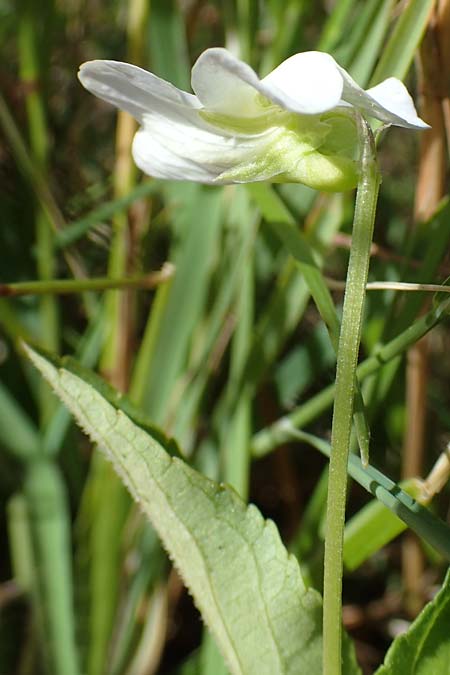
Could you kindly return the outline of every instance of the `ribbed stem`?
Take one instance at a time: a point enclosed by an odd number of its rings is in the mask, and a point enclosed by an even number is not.
[[[364,119],[360,118],[360,134],[362,150],[360,179],[357,192],[350,254],[337,359],[337,364],[328,490],[324,582],[323,653],[323,672],[327,675],[341,675],[342,607],[343,545],[347,484],[347,470],[355,389],[355,378],[360,340],[365,293],[370,257],[370,253],[380,178],[372,133]]]

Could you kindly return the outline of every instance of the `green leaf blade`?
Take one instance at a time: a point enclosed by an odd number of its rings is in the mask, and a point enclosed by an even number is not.
[[[185,581],[214,636],[233,674],[244,675],[292,675],[320,671],[321,653],[321,599],[315,591],[305,589],[296,559],[288,554],[273,523],[265,520],[254,506],[247,507],[234,491],[207,479],[177,458],[171,458],[158,443],[132,422],[122,411],[115,408],[79,376],[63,368],[57,368],[48,360],[27,348],[30,357],[72,412],[82,427],[103,450],[130,491],[152,522]]]
[[[376,671],[376,675],[396,675],[400,673],[404,675],[445,675],[450,673],[450,642],[448,628],[450,621],[450,572],[448,572],[442,588],[435,597],[423,610],[406,633],[395,639],[386,656],[385,663]]]

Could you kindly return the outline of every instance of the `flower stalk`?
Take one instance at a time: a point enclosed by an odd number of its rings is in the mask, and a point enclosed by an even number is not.
[[[335,398],[333,416],[330,466],[328,488],[324,581],[323,648],[323,672],[329,675],[341,675],[343,543],[347,485],[347,471],[351,432],[356,371],[361,332],[365,293],[370,257],[370,253],[380,178],[372,132],[368,124],[362,116],[358,116],[361,147],[361,172],[357,190],[352,238],[337,359]]]
[[[401,81],[391,76],[365,92],[330,55],[318,51],[300,53],[290,57],[262,79],[247,65],[225,49],[211,48],[202,53],[192,68],[191,84],[194,94],[180,90],[156,76],[133,65],[109,60],[87,62],[80,67],[79,78],[83,86],[95,95],[120,109],[128,112],[141,124],[133,139],[132,152],[135,163],[147,175],[162,179],[187,180],[213,185],[266,181],[299,183],[324,191],[337,192],[358,187],[353,234],[341,331],[339,339],[328,500],[325,561],[324,646],[324,672],[328,675],[341,675],[341,632],[343,535],[345,515],[347,468],[356,382],[355,378],[371,243],[380,177],[376,160],[373,134],[363,115],[390,125],[419,130],[429,126],[418,117],[412,98]],[[364,433],[359,435],[363,462],[368,463],[366,429],[360,425]],[[361,405],[354,409],[361,419]]]

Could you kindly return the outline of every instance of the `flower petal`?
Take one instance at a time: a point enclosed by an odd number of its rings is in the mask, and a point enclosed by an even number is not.
[[[261,81],[256,74],[248,65],[236,58],[224,48],[211,48],[202,53],[193,67],[191,83],[194,91],[203,105],[209,110],[237,117],[253,117],[268,112],[257,94],[261,94],[268,100],[287,110],[302,114],[316,114],[330,110],[340,102],[343,85],[343,79],[336,63],[332,57],[327,54],[319,52],[307,52],[295,55],[285,61]]]
[[[399,125],[409,128],[418,129],[430,128],[430,126],[418,117],[413,101],[406,88],[402,82],[396,78],[392,77],[385,80],[376,86],[370,89],[365,92],[369,95],[381,106],[390,113],[398,117],[403,122]],[[392,124],[399,124],[397,121]]]
[[[343,100],[369,115],[385,123],[412,129],[424,129],[430,126],[418,117],[413,101],[406,88],[401,81],[396,78],[389,78],[369,90],[365,91],[355,82],[345,70],[339,67],[344,79],[344,85]]]
[[[220,175],[238,164],[251,162],[257,157],[264,154],[271,141],[272,133],[248,136],[229,136],[216,132],[199,118],[197,125],[182,118],[177,121],[155,113],[146,113],[144,120],[144,126],[135,136],[132,151],[135,162],[146,174],[163,179],[188,180],[213,184]],[[227,183],[236,182],[232,180],[218,181]]]
[[[136,164],[146,173],[155,177],[179,180],[189,180],[212,184],[219,175],[236,164],[250,161],[255,155],[264,151],[267,134],[244,135],[224,130],[218,131],[202,119],[198,113],[202,106],[196,97],[180,90],[152,74],[133,65],[112,61],[92,61],[82,65],[79,75],[81,83],[91,92],[122,110],[130,112],[143,126],[134,139],[132,151]]]
[[[129,112],[141,123],[145,114],[149,110],[153,110],[170,117],[174,113],[178,116],[182,110],[185,115],[190,110],[199,108],[200,104],[195,96],[179,89],[149,72],[133,65],[121,62],[102,60],[94,60],[81,65],[78,76],[83,86],[95,95],[120,109]]]
[[[218,185],[261,181],[290,182],[300,182],[317,189],[334,191],[352,189],[356,184],[358,175],[356,162],[350,158],[334,153],[322,154],[307,143],[292,129],[273,127],[263,133],[249,136],[223,136],[220,132],[183,122],[176,123],[160,115],[148,113],[145,118],[144,126],[135,136],[133,144],[133,156],[137,165],[148,175],[164,179],[187,180]]]
[[[330,110],[339,104],[343,89],[343,79],[335,60],[329,55],[323,52],[311,51],[293,55],[282,63],[261,81],[260,91],[269,98],[288,110],[302,114],[318,114]]]
[[[213,183],[215,178],[221,172],[210,169],[190,158],[182,155],[171,149],[163,142],[161,143],[157,136],[150,131],[141,128],[135,135],[132,147],[132,152],[135,163],[145,174],[157,178],[179,180],[187,180],[204,183]]]
[[[192,68],[191,77],[192,88],[198,98],[206,109],[235,117],[253,117],[261,114],[261,107],[258,103],[257,96],[260,80],[251,67],[238,59],[225,49],[221,48],[211,48],[206,50],[201,54]]]

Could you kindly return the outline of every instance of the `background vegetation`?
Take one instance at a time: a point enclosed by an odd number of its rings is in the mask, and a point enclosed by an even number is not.
[[[0,673],[116,674],[171,673],[221,675],[223,663],[152,530],[145,525],[115,474],[93,450],[19,351],[20,337],[55,352],[72,354],[85,365],[94,368],[141,408],[151,423],[173,436],[190,462],[203,473],[228,483],[277,522],[285,542],[300,560],[305,579],[320,589],[322,581],[323,533],[327,461],[305,438],[298,440],[271,424],[285,415],[317,439],[329,438],[335,356],[302,274],[281,243],[277,222],[296,222],[313,248],[340,307],[351,233],[353,194],[323,196],[299,185],[213,188],[152,180],[137,174],[128,152],[135,124],[83,90],[75,77],[80,62],[98,57],[133,61],[187,90],[191,65],[206,47],[226,45],[264,74],[292,53],[316,48],[328,51],[365,87],[391,75],[406,79],[433,131],[420,135],[393,128],[379,148],[383,175],[370,274],[371,280],[443,283],[449,273],[450,210],[446,200],[450,117],[450,6],[449,2],[378,0],[221,0],[136,0],[108,2],[1,0],[0,195],[0,493],[2,517]],[[359,661],[368,674],[381,662],[392,638],[412,619],[440,585],[447,563],[439,553],[402,529],[356,482],[351,485],[344,593],[344,623],[356,642]],[[362,386],[372,429],[371,462],[395,481],[416,476],[424,479],[449,443],[449,332],[441,318],[426,338],[367,373]],[[411,327],[434,305],[429,293],[369,292],[360,361]],[[129,290],[93,290],[81,280],[102,278],[97,287],[133,277]],[[431,506],[435,514],[447,518],[448,488],[440,486]],[[408,481],[409,489],[423,498],[423,485]],[[64,288],[51,280],[76,280]],[[449,467],[443,457],[443,485]]]

